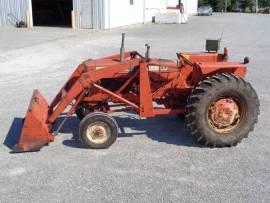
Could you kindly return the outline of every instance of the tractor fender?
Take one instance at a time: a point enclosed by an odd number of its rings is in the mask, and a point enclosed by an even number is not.
[[[192,78],[193,82],[197,84],[198,82],[202,80],[206,77],[210,75],[213,75],[219,73],[229,73],[237,76],[241,78],[244,78],[246,74],[247,70],[247,69],[246,65],[242,63],[232,62],[210,62],[212,63],[206,62],[203,62],[199,63],[195,63],[194,68],[192,74]]]

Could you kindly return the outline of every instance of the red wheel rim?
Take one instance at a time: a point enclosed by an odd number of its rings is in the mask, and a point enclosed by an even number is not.
[[[230,131],[236,127],[239,123],[240,122],[241,114],[239,106],[236,101],[232,98],[224,98],[216,100],[209,106],[208,111],[208,122],[211,128],[220,133],[226,133]]]

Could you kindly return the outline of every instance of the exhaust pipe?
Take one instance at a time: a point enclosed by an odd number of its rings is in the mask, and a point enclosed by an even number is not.
[[[148,63],[151,59],[150,58],[150,45],[149,44],[145,44],[146,48],[145,59]]]
[[[125,41],[125,33],[122,33],[122,39],[120,51],[120,62],[123,62],[125,57],[125,46],[124,48],[125,44],[124,45]]]

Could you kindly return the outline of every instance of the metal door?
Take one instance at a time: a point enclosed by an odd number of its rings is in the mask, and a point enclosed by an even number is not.
[[[81,1],[80,4],[80,8],[81,24],[81,28],[93,28],[93,20],[92,15],[93,17],[92,12],[93,14],[92,9],[92,2],[93,4],[92,0],[79,0]]]
[[[78,28],[86,28],[103,29],[104,27],[104,18],[105,20],[104,11],[104,0],[73,0],[73,8],[75,12],[76,22],[77,29]]]

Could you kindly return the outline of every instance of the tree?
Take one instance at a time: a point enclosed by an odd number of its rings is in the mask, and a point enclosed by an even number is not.
[[[207,4],[211,5],[211,7],[212,7],[214,11],[220,12],[221,11],[225,11],[225,2],[226,0],[199,0],[198,3],[199,6]],[[233,11],[236,7],[236,2],[239,1],[239,0],[227,0],[227,7],[227,11]],[[261,0],[264,1],[270,1],[270,0]],[[251,1],[253,0],[249,0]],[[240,0],[241,1],[243,0]]]
[[[219,0],[221,1],[218,1],[214,0],[215,4],[215,10],[220,12],[221,11],[225,11],[225,1]]]
[[[236,9],[236,0],[226,0],[228,1],[227,6],[227,11],[232,11]]]
[[[240,0],[241,7],[245,10],[248,9],[251,11],[253,10],[254,6],[254,0]]]
[[[204,5],[209,4],[209,0],[199,0],[198,3],[199,7],[200,6]]]
[[[270,7],[270,0],[259,0],[259,7],[265,8],[266,7]]]
[[[225,3],[225,1],[223,0],[210,0],[208,1],[209,3],[212,7],[214,11],[219,11],[217,12],[224,11]]]

